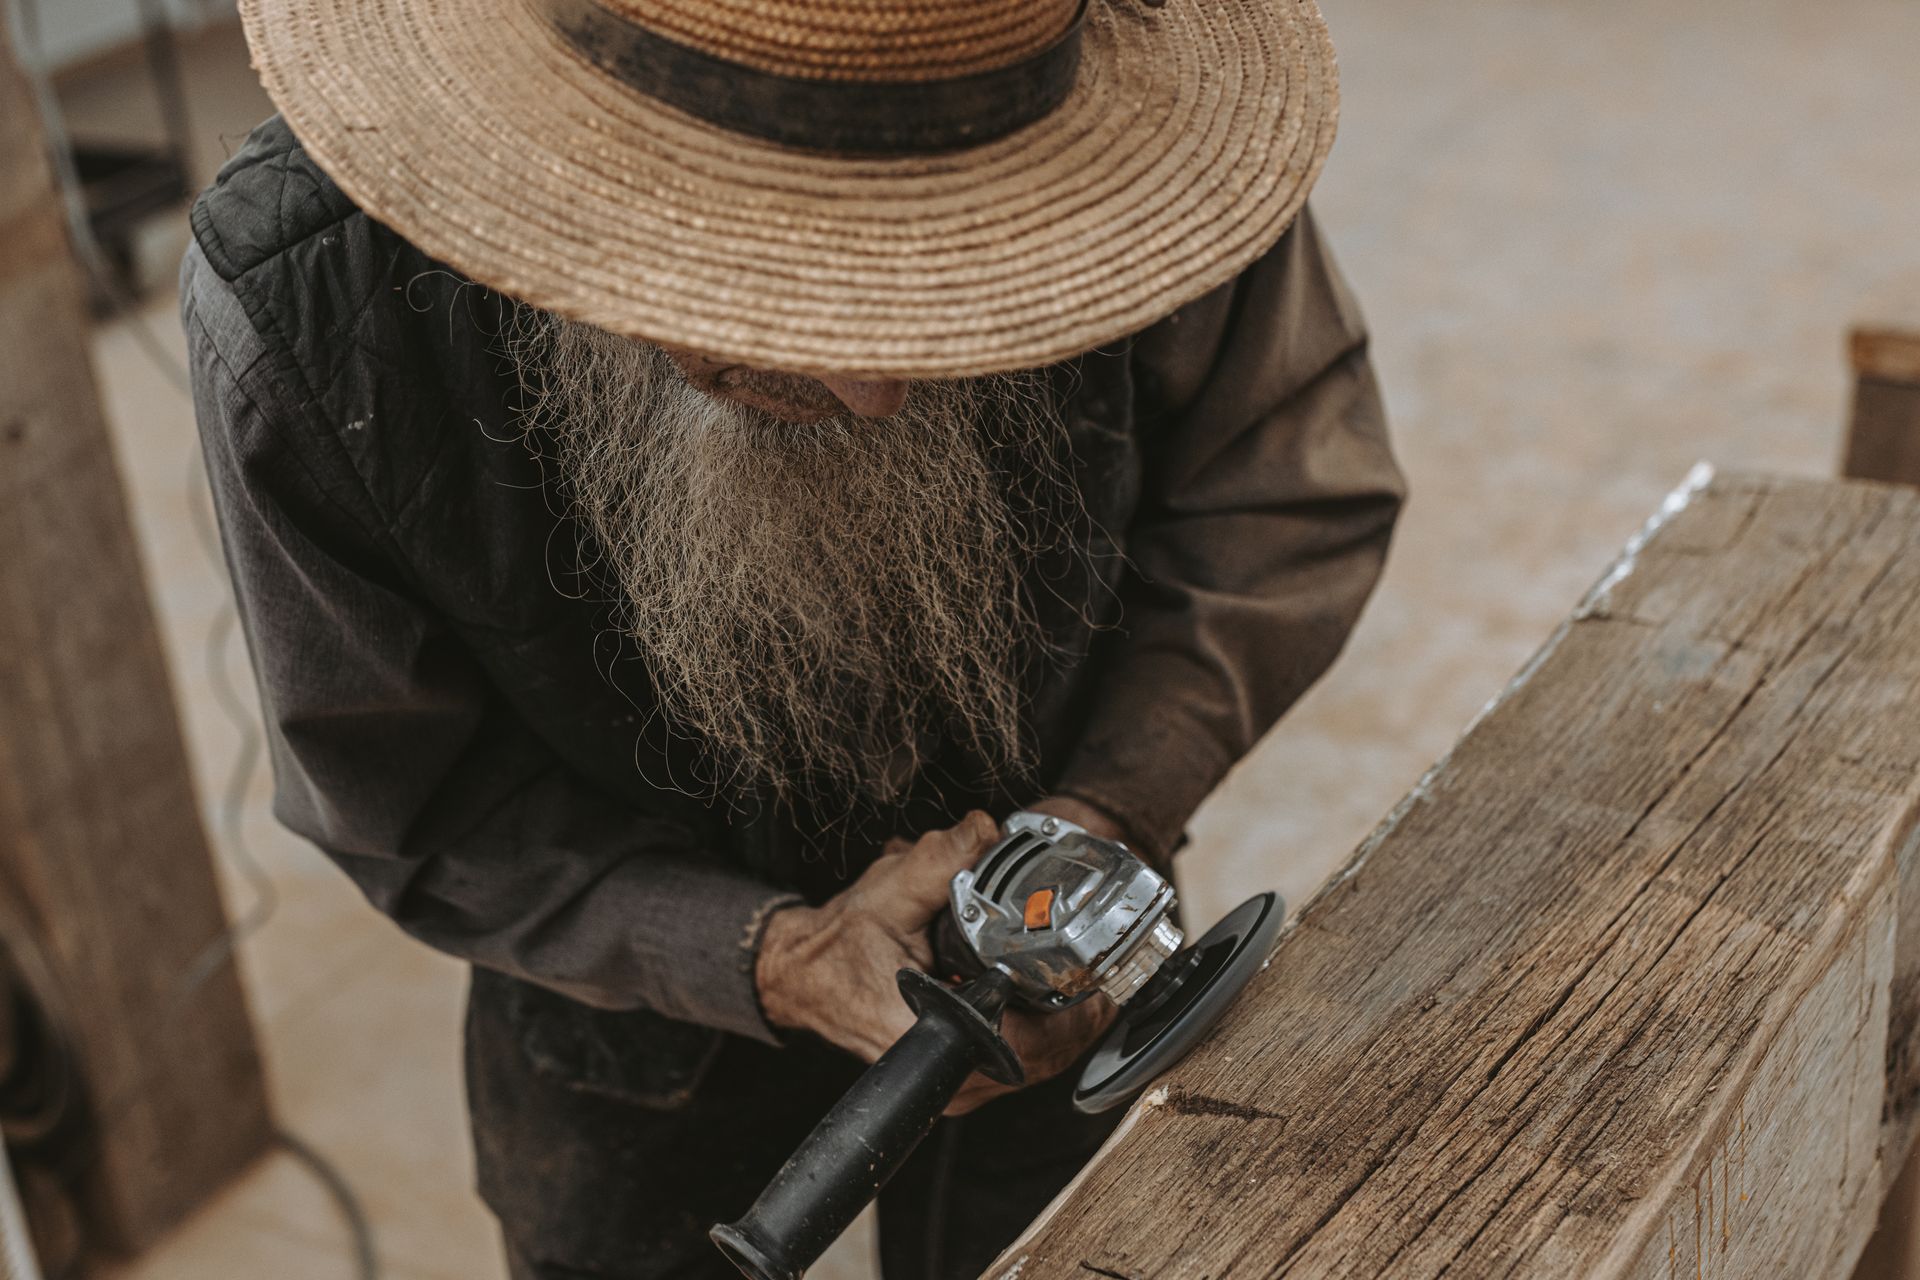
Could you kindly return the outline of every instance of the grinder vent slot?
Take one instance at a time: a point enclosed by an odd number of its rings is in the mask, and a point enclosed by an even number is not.
[[[984,870],[979,880],[983,894],[998,903],[1022,866],[1050,846],[1051,841],[1042,836],[1028,832],[1020,834],[1003,846]]]

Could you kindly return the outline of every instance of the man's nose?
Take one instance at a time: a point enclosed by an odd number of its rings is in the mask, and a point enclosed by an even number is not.
[[[822,377],[821,381],[849,411],[859,416],[871,418],[884,418],[898,413],[904,405],[909,385],[905,380],[861,380],[831,377]]]

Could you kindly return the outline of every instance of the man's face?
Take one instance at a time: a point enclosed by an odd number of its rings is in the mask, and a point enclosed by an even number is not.
[[[691,386],[719,399],[757,410],[783,421],[809,425],[848,413],[865,418],[888,418],[900,412],[905,404],[910,384],[901,380],[863,380],[840,377],[815,377],[755,369],[720,361],[688,351],[665,347],[661,348]]]

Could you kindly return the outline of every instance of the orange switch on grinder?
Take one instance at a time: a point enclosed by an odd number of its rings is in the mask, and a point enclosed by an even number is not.
[[[1055,888],[1044,888],[1035,891],[1027,898],[1024,909],[1024,928],[1029,931],[1041,930],[1049,927],[1051,922],[1051,910],[1055,895]]]

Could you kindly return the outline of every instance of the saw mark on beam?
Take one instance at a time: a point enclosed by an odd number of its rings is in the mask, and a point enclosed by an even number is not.
[[[1286,1114],[1243,1103],[1192,1092],[1178,1091],[1170,1093],[1164,1105],[1168,1110],[1178,1114],[1230,1117],[1246,1120],[1276,1120],[1285,1123],[1289,1118]]]

